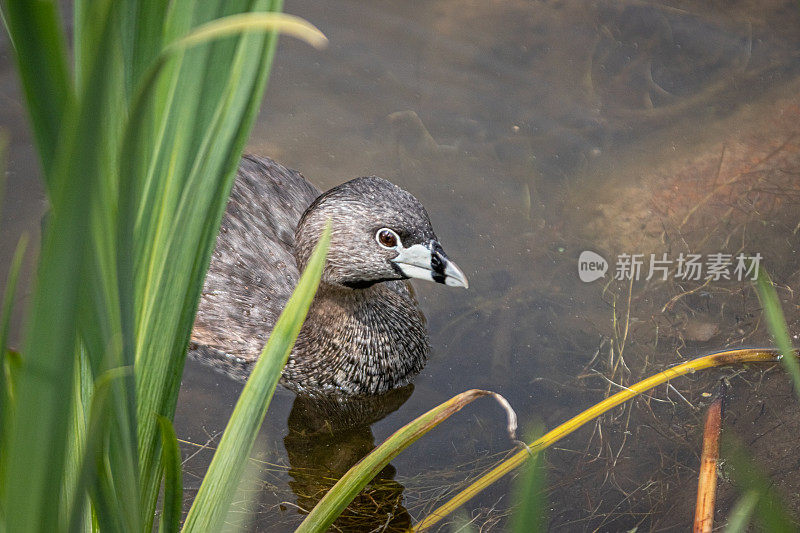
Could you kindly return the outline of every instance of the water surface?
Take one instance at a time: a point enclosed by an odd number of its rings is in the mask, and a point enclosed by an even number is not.
[[[410,191],[425,204],[443,246],[470,278],[469,291],[414,282],[429,324],[433,353],[411,391],[387,400],[388,416],[375,424],[331,435],[305,418],[289,392],[279,391],[272,403],[255,455],[250,479],[229,520],[258,531],[290,531],[339,474],[405,422],[465,389],[480,388],[502,392],[517,410],[524,428],[540,422],[549,429],[620,388],[679,361],[727,347],[768,343],[756,298],[748,282],[678,279],[673,265],[666,279],[612,280],[619,254],[663,255],[759,253],[780,287],[792,333],[800,331],[797,309],[800,142],[798,87],[798,9],[795,2],[727,3],[724,9],[701,2],[435,2],[343,1],[326,3],[288,0],[285,11],[309,19],[331,39],[323,52],[287,39],[282,40],[262,111],[247,149],[297,169],[323,190],[356,176],[380,175]],[[683,378],[607,415],[556,445],[547,455],[551,529],[557,531],[686,530],[693,512],[703,407],[721,375],[731,379],[731,401],[726,426],[739,433],[793,508],[798,509],[798,419],[782,369],[721,370]],[[471,477],[510,450],[502,411],[490,401],[476,402],[397,457],[337,527],[348,531],[397,530],[419,519]],[[175,422],[184,444],[187,497],[192,497],[242,385],[189,361]],[[37,229],[41,202],[33,155],[6,47],[2,56],[0,121],[11,133],[8,191],[3,212],[2,275],[19,232]],[[470,502],[461,515],[483,531],[504,529],[511,504],[507,479]],[[597,252],[611,263],[605,279],[584,283],[578,277],[578,255],[585,250]],[[738,495],[728,481],[721,482],[719,521]]]

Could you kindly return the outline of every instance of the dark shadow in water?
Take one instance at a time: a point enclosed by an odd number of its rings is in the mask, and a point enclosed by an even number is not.
[[[414,385],[410,384],[382,395],[346,400],[297,396],[288,418],[288,435],[283,439],[290,466],[289,474],[291,478],[289,485],[296,498],[296,503],[301,510],[312,509],[342,475],[357,462],[375,448],[375,439],[370,426],[396,410],[412,395]],[[397,470],[389,463],[361,492],[333,525],[345,531],[368,531],[378,529],[384,531],[405,531],[411,524],[411,518],[402,504],[404,486],[393,479]]]

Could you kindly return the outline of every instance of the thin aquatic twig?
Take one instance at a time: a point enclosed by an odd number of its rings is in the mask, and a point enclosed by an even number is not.
[[[678,391],[671,383],[667,383],[667,385],[668,389],[672,389],[687,405],[694,410],[698,410],[699,409],[695,406]]]

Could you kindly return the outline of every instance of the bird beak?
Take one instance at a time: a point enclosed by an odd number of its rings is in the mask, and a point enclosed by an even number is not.
[[[400,248],[399,254],[391,260],[404,276],[411,278],[418,278],[445,284],[449,286],[469,288],[467,278],[458,266],[447,258],[440,244],[433,240],[426,244],[416,244],[406,248]]]

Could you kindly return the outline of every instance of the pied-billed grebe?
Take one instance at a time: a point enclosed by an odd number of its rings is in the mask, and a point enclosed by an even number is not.
[[[288,388],[301,393],[351,396],[380,393],[404,385],[423,368],[429,349],[425,320],[405,279],[419,278],[467,288],[467,279],[461,270],[444,255],[423,205],[409,193],[379,177],[356,178],[322,194],[300,174],[264,157],[245,156],[240,164],[207,275],[192,334],[191,356],[210,364],[239,379],[245,379],[257,359],[279,315],[292,292],[328,219],[332,220],[331,243],[319,288],[280,381]]]

